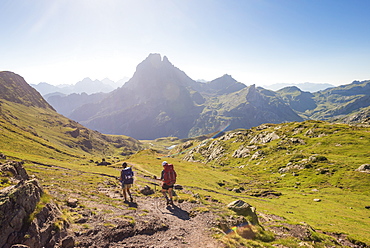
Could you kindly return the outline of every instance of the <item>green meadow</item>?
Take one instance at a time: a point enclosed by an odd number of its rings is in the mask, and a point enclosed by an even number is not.
[[[114,200],[98,192],[97,188],[108,180],[114,185],[118,184],[116,178],[119,173],[120,164],[125,161],[132,165],[137,174],[134,191],[138,191],[139,186],[150,185],[154,176],[159,177],[162,169],[161,162],[165,160],[174,165],[178,176],[178,183],[186,189],[178,191],[180,199],[191,200],[196,196],[210,209],[221,215],[230,213],[225,209],[226,204],[238,199],[243,200],[256,208],[258,213],[275,215],[285,218],[284,222],[297,224],[305,223],[321,233],[342,233],[348,235],[351,240],[370,244],[370,209],[364,208],[370,205],[370,174],[356,171],[360,165],[369,163],[370,153],[370,130],[369,126],[334,124],[318,121],[307,121],[299,123],[270,124],[248,130],[238,130],[230,131],[215,139],[188,139],[164,138],[151,141],[137,141],[129,137],[121,136],[103,135],[85,128],[80,125],[49,110],[29,108],[2,100],[0,118],[0,152],[11,159],[25,162],[24,166],[29,173],[36,176],[49,194],[58,202],[63,205],[60,195],[66,195],[75,192],[108,204],[117,204]],[[268,247],[282,242],[289,247],[297,247],[297,240],[291,239],[281,241],[265,238],[253,242],[236,238],[228,243],[229,247],[237,247],[242,244],[252,247]],[[252,147],[246,156],[236,157],[234,152],[242,147]],[[321,247],[326,241],[335,246],[326,235],[315,247]],[[112,164],[108,166],[96,166],[103,157]],[[2,177],[0,188],[8,186],[9,182]],[[214,200],[218,204],[210,204],[205,198]],[[263,137],[276,137],[264,142]],[[166,149],[173,145],[177,146],[172,149]]]

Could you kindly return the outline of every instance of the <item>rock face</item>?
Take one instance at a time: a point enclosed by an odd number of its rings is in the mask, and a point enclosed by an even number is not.
[[[21,162],[10,161],[4,164],[0,164],[0,172],[3,177],[7,176],[10,186],[0,189],[0,247],[7,248],[15,244],[23,244],[32,247],[55,247],[66,234],[64,222],[58,229],[55,224],[59,220],[61,213],[54,203],[47,203],[35,214],[36,207],[43,195],[43,191],[36,179],[30,179]]]
[[[23,182],[13,186],[8,187],[1,191],[1,196],[0,214],[1,218],[0,223],[0,247],[8,247],[5,245],[10,244],[17,243],[18,239],[20,238],[18,233],[20,232],[24,224],[24,220],[28,218],[35,209],[37,203],[40,199],[42,191],[38,184],[36,180],[28,180],[30,181]]]

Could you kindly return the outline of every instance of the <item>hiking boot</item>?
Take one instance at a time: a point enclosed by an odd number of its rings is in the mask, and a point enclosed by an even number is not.
[[[167,205],[174,205],[173,201],[171,200],[170,199],[167,203]]]

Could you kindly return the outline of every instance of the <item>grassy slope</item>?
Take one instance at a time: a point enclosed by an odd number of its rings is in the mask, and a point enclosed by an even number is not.
[[[207,195],[226,204],[236,199],[242,199],[256,207],[259,212],[283,216],[290,222],[296,223],[305,222],[315,228],[325,231],[345,233],[357,240],[370,243],[370,228],[369,211],[363,207],[370,202],[370,182],[368,174],[353,171],[369,159],[370,132],[369,128],[319,122],[290,123],[278,125],[270,125],[267,129],[240,130],[246,134],[243,139],[235,137],[228,140],[214,139],[207,142],[204,147],[214,142],[214,146],[222,146],[226,152],[226,155],[206,164],[185,162],[182,158],[189,150],[174,157],[167,157],[167,150],[162,154],[149,150],[141,151],[129,158],[121,157],[113,158],[124,149],[115,147],[110,143],[101,141],[102,137],[92,133],[94,148],[87,152],[81,146],[80,137],[75,138],[65,133],[75,129],[69,120],[49,111],[36,108],[28,108],[3,101],[1,105],[0,120],[0,152],[17,159],[26,160],[25,166],[30,173],[36,175],[47,189],[68,195],[74,192],[83,193],[98,200],[114,204],[112,200],[96,192],[96,187],[108,178],[99,175],[117,176],[119,163],[124,159],[134,165],[134,169],[151,176],[155,175],[159,176],[162,169],[161,161],[166,160],[175,165],[179,177],[178,183],[184,185],[194,193],[199,193],[201,197]],[[258,146],[264,151],[264,156],[252,161],[249,157],[236,159],[230,155],[241,145],[249,145],[250,137],[263,132],[276,132],[281,138]],[[292,170],[283,174],[278,173],[278,169],[286,166],[289,162],[298,163],[314,154],[319,154],[328,160],[311,163],[312,168],[300,170]],[[283,194],[278,198],[261,198],[250,196],[264,190],[273,190]],[[156,141],[146,141],[158,149],[180,141],[175,139],[159,139]],[[94,166],[88,161],[107,156],[114,164],[108,167]],[[291,137],[303,139],[306,144],[292,144],[287,141]],[[244,187],[243,193],[235,193],[229,189]],[[145,184],[146,180],[142,178],[137,178],[136,184]],[[45,167],[36,163],[56,165],[61,167]],[[199,160],[205,157],[200,154],[194,154]],[[319,198],[322,202],[313,202],[314,198]],[[199,141],[194,141],[193,148],[197,146]],[[182,150],[171,150],[176,154]],[[122,139],[116,136],[110,138]],[[322,174],[323,169],[328,172]],[[133,141],[132,145],[138,146]],[[127,137],[121,137],[129,141]]]
[[[57,164],[61,161],[71,161],[81,159],[91,160],[99,159],[103,157],[117,155],[121,152],[128,149],[134,150],[139,148],[139,142],[131,138],[123,136],[117,136],[103,135],[97,132],[85,128],[77,123],[66,118],[50,109],[34,107],[27,107],[21,104],[12,103],[2,100],[0,110],[0,151],[8,156],[24,160],[28,160],[42,163]],[[78,135],[71,134],[76,132]]]
[[[253,137],[259,133],[276,132],[281,138],[258,146],[264,152],[264,156],[252,161],[250,157],[244,158],[234,158],[230,155],[242,144],[249,145],[250,139],[233,138],[227,141],[219,140],[212,145],[221,146],[225,151],[225,155],[206,164],[184,162],[179,155],[174,158],[164,157],[154,153],[140,153],[132,157],[129,161],[139,164],[139,168],[151,174],[159,175],[161,168],[160,161],[165,160],[175,164],[179,177],[179,183],[193,188],[194,192],[199,192],[203,195],[210,195],[226,204],[235,199],[243,199],[257,208],[258,211],[283,216],[289,221],[296,223],[305,222],[315,228],[325,231],[349,234],[354,239],[370,243],[370,227],[369,210],[365,208],[370,203],[370,175],[355,171],[361,164],[368,163],[370,154],[368,147],[370,147],[370,128],[366,128],[337,124],[329,124],[324,122],[309,121],[302,123],[290,123],[278,125],[270,125],[268,129],[247,131]],[[279,168],[285,167],[289,163],[298,164],[313,155],[327,160],[311,162],[307,169],[292,169],[285,173],[278,173]],[[283,194],[278,198],[258,198],[249,196],[265,190],[272,190]],[[289,144],[289,138],[300,138],[307,144]],[[243,193],[235,193],[229,189],[244,187]],[[205,157],[198,153],[196,157],[201,159]],[[224,182],[225,186],[218,186],[219,182]],[[321,199],[316,203],[314,199]]]

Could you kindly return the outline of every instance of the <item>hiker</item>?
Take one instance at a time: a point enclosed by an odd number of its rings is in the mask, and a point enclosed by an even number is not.
[[[173,189],[175,182],[176,184],[176,179],[177,175],[174,169],[172,164],[169,164],[165,161],[163,161],[162,164],[163,168],[160,179],[157,179],[162,181],[162,193],[166,199],[167,203],[167,205],[173,205]],[[169,197],[168,199],[167,194],[167,192]]]
[[[123,169],[122,168],[121,173],[119,181],[120,181],[122,186],[123,194],[126,203],[127,201],[128,195],[130,198],[131,203],[133,200],[130,190],[130,189],[132,186],[133,182],[133,178],[134,174],[131,167],[127,167],[127,163],[125,162],[124,161],[122,165]]]

